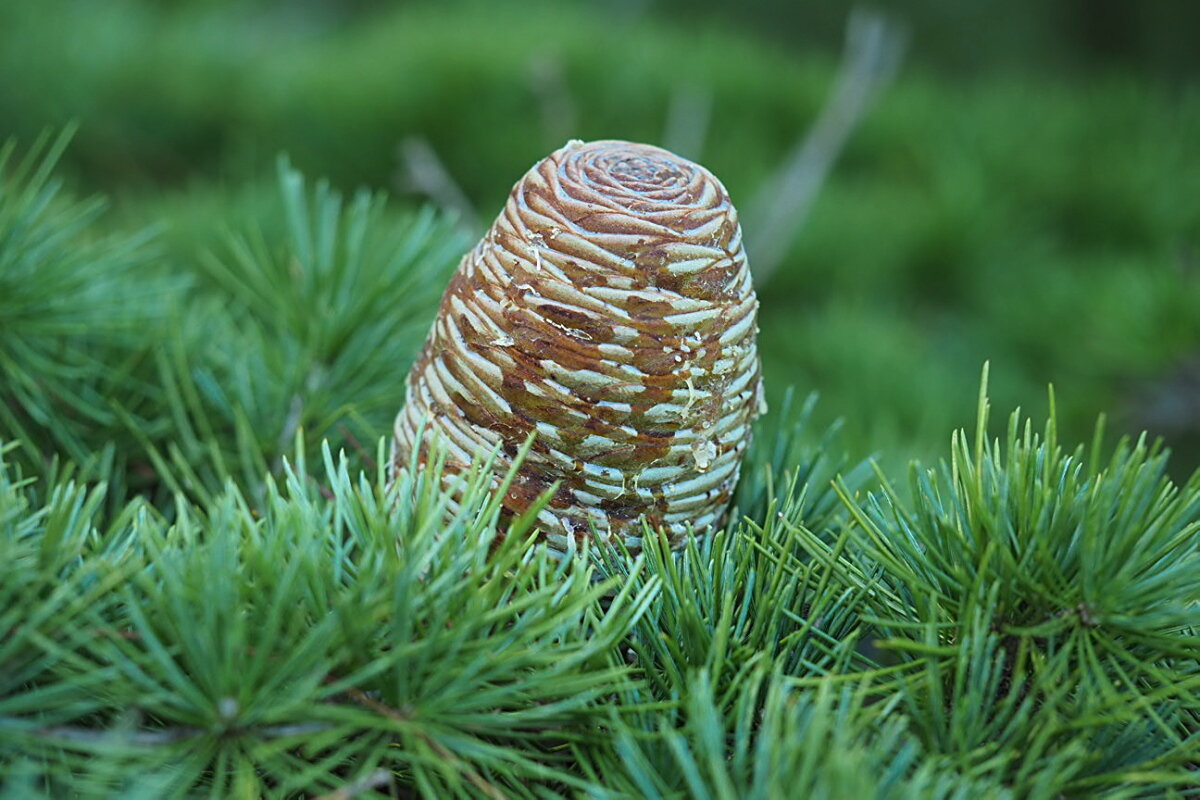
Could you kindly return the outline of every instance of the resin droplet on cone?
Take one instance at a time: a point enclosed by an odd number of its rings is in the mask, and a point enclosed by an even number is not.
[[[620,141],[572,142],[535,165],[515,186],[502,212],[483,239],[463,258],[444,295],[430,334],[407,380],[407,402],[395,421],[395,467],[406,467],[425,453],[415,453],[418,429],[435,432],[447,451],[447,472],[464,471],[498,445],[497,480],[532,431],[536,439],[503,503],[508,512],[520,513],[558,481],[560,486],[537,518],[537,526],[552,545],[565,550],[568,538],[621,536],[631,548],[640,547],[643,517],[653,527],[663,526],[675,544],[691,529],[699,534],[722,523],[749,438],[750,424],[763,407],[760,367],[755,346],[757,305],[736,213],[722,184],[705,168],[657,147]]]

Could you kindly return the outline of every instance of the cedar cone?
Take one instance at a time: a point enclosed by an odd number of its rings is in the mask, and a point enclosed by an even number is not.
[[[567,551],[570,538],[620,536],[633,551],[640,547],[644,521],[665,530],[673,544],[680,544],[689,529],[699,534],[723,523],[754,418],[765,410],[755,339],[757,305],[736,212],[723,185],[705,168],[657,147],[621,141],[571,142],[535,165],[514,187],[501,214],[480,242],[464,256],[443,297],[431,330],[407,381],[407,402],[395,421],[394,469],[425,462],[427,437],[418,447],[418,430],[435,434],[445,448],[448,477],[462,471],[497,448],[496,482],[531,432],[535,441],[502,502],[507,513],[517,515],[558,484],[535,524],[551,547]]]

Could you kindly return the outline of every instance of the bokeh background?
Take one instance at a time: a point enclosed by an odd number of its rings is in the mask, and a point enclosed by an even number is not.
[[[895,462],[942,453],[952,428],[972,424],[981,366],[989,360],[994,404],[1044,414],[1051,382],[1065,435],[1085,440],[1101,411],[1117,431],[1149,430],[1168,439],[1182,474],[1200,461],[1200,3],[1104,0],[911,1],[884,8],[891,30],[905,34],[903,60],[849,135],[809,207],[794,210],[776,268],[760,282],[762,349],[773,408],[787,387],[820,392],[819,419],[844,419],[844,443],[854,453]],[[285,151],[300,169],[349,191],[363,185],[388,190],[399,207],[434,204],[458,214],[463,229],[491,220],[514,181],[535,161],[571,138],[625,138],[662,144],[703,162],[727,183],[750,237],[790,156],[801,146],[837,84],[852,3],[769,0],[577,0],[559,3],[179,0],[10,0],[0,4],[0,137],[24,142],[74,121],[80,126],[59,168],[75,192],[112,198],[102,227],[155,230],[161,258],[181,268],[217,244],[223,231],[272,213],[275,157]]]

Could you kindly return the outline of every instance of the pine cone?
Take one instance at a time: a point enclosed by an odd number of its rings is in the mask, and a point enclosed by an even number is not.
[[[535,524],[552,547],[565,551],[571,538],[622,536],[631,550],[640,548],[643,521],[665,529],[673,544],[722,524],[754,418],[765,409],[755,341],[757,305],[736,213],[722,184],[704,168],[657,147],[620,141],[572,142],[535,165],[515,186],[501,215],[452,276],[427,340],[407,379],[407,400],[395,423],[394,468],[425,460],[425,445],[415,443],[419,428],[437,434],[447,451],[447,474],[463,471],[498,445],[497,481],[532,431],[536,440],[503,501],[506,511],[519,515],[555,483],[559,485]]]

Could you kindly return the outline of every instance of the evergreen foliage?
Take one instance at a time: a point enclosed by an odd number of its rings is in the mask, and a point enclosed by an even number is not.
[[[97,224],[98,202],[68,198],[52,175],[60,138],[19,159],[7,148],[0,199],[0,664],[0,794],[7,797],[371,797],[934,798],[1183,797],[1194,791],[1200,754],[1200,473],[1181,483],[1168,476],[1166,450],[1145,438],[1075,447],[1061,443],[1053,402],[1042,433],[1019,414],[993,439],[984,378],[974,435],[955,433],[944,463],[912,466],[904,488],[885,470],[844,458],[836,434],[815,431],[812,402],[782,404],[756,433],[727,528],[673,553],[650,534],[640,555],[596,546],[559,561],[532,543],[528,517],[504,521],[484,463],[462,478],[466,499],[456,507],[441,486],[439,462],[389,481],[386,435],[407,371],[462,240],[435,214],[391,211],[373,194],[350,200],[280,163],[275,202],[187,257],[198,234],[115,234]]]
[[[451,224],[426,211],[398,214],[386,211],[382,195],[361,191],[348,204],[323,181],[310,188],[284,158],[278,162],[277,200],[258,220],[211,233],[185,258],[168,242],[153,244],[153,232],[123,236],[96,229],[102,202],[66,198],[51,172],[70,136],[68,131],[47,148],[39,144],[1,178],[0,233],[0,437],[17,442],[39,474],[53,469],[56,454],[73,460],[90,478],[106,480],[118,505],[132,489],[170,506],[173,491],[211,499],[231,473],[259,501],[267,473],[277,472],[299,429],[308,432],[315,448],[321,439],[373,442],[395,414],[396,391],[425,332],[447,276],[464,245]],[[16,150],[11,143],[0,155],[0,171]]]
[[[283,158],[278,165],[279,207],[263,226],[242,225],[220,247],[203,253],[192,266],[196,285],[169,348],[159,353],[165,408],[172,415],[171,436],[162,444],[148,442],[152,460],[173,489],[209,497],[232,470],[257,498],[263,474],[277,470],[297,431],[306,430],[311,440],[373,441],[396,413],[396,392],[425,334],[448,275],[466,244],[450,225],[427,211],[398,215],[386,213],[381,195],[359,191],[348,204],[323,181],[311,188]]]
[[[61,183],[51,172],[69,139],[69,132],[52,139],[44,135],[18,160],[12,140],[0,149],[0,377],[0,436],[22,443],[27,457],[41,464],[58,451],[80,463],[92,463],[95,452],[105,447],[106,437],[93,434],[116,427],[116,414],[107,397],[140,389],[137,368],[146,346],[165,326],[165,310],[159,301],[167,287],[145,274],[145,236],[96,236],[92,227],[104,204],[100,200],[78,201],[62,196]]]
[[[44,509],[32,513],[18,483],[4,475],[6,624],[3,728],[9,787],[14,792],[119,794],[137,787],[169,794],[204,785],[214,797],[330,791],[386,769],[391,783],[410,783],[430,797],[507,793],[535,781],[581,784],[566,768],[565,747],[607,713],[597,700],[625,688],[632,676],[608,655],[651,598],[654,590],[594,581],[586,558],[557,563],[530,551],[524,522],[498,534],[499,496],[485,492],[489,479],[477,469],[461,511],[447,521],[447,498],[429,474],[404,476],[389,492],[382,475],[355,479],[327,453],[323,488],[298,469],[287,469],[286,488],[268,482],[265,506],[254,510],[232,486],[205,509],[181,508],[172,523],[135,500],[102,534],[95,528],[99,493],[63,484]]]
[[[902,673],[896,687],[914,731],[931,751],[940,753],[967,775],[998,775],[1021,796],[1048,796],[1065,790],[1083,794],[1145,782],[1157,791],[1193,785],[1191,771],[1200,743],[1195,730],[1200,646],[1195,614],[1200,598],[1196,569],[1200,552],[1200,474],[1181,487],[1165,476],[1165,456],[1157,445],[1122,440],[1105,460],[1099,427],[1093,445],[1068,450],[1059,443],[1053,412],[1041,437],[1014,412],[1002,441],[987,439],[987,395],[981,395],[978,426],[973,446],[964,433],[955,434],[949,462],[934,470],[912,468],[910,502],[905,502],[889,484],[862,503],[847,502],[853,519],[849,536],[857,565],[843,573],[866,585],[890,587],[866,616],[880,636],[879,647],[902,664],[922,664],[919,674]]]

